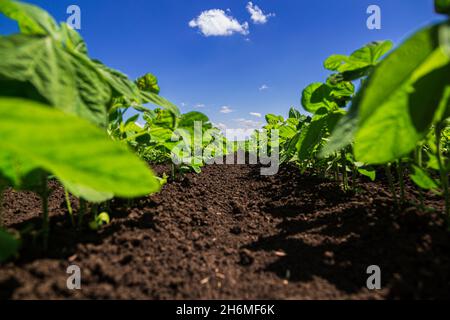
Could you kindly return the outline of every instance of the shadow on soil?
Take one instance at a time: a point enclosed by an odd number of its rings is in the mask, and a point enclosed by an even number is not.
[[[337,185],[317,178],[292,174],[292,169],[279,175],[268,178],[270,183],[262,190],[272,202],[268,202],[264,211],[269,214],[282,219],[278,226],[279,230],[278,235],[263,237],[245,248],[255,251],[283,251],[287,254],[266,267],[266,271],[272,272],[281,278],[288,278],[292,282],[305,282],[317,277],[323,278],[339,289],[351,294],[365,289],[368,276],[366,272],[368,265],[378,265],[381,269],[382,288],[389,288],[389,298],[450,298],[450,263],[448,255],[450,251],[450,237],[443,226],[443,219],[436,214],[424,213],[413,207],[406,207],[399,213],[394,211],[392,202],[385,190],[366,182],[362,191],[356,194],[344,194]]]

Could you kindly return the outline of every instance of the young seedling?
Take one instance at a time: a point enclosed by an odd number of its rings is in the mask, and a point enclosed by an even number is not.
[[[441,186],[442,188],[445,201],[445,213],[448,220],[450,227],[450,204],[449,181],[449,177],[448,177],[450,170],[450,166],[443,153],[441,141],[443,131],[445,127],[445,122],[440,122],[435,125],[435,129],[436,147],[437,151],[436,152],[439,169]]]
[[[391,170],[391,164],[387,164],[386,166],[385,164],[385,171],[388,181],[389,188],[391,192],[395,207],[398,210],[400,208],[398,200],[394,183],[394,181]]]
[[[94,218],[89,224],[89,228],[94,231],[95,231],[99,230],[102,226],[107,225],[110,223],[110,218],[108,213],[107,212],[103,212],[99,214],[95,214]]]

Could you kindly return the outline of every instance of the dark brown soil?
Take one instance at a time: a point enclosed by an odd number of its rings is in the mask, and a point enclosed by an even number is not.
[[[73,230],[68,222],[62,189],[54,182],[50,183],[55,190],[49,203],[52,214],[50,245],[47,253],[39,252],[40,242],[32,247],[32,232],[27,237],[27,249],[23,249],[19,258],[0,267],[0,299],[61,299],[74,298],[103,299],[425,299],[450,299],[450,238],[441,215],[443,204],[439,197],[426,194],[426,205],[437,210],[420,210],[418,206],[407,205],[399,213],[395,210],[386,186],[381,183],[364,182],[357,193],[345,194],[333,183],[308,175],[302,175],[295,169],[285,168],[275,177],[262,177],[255,166],[213,166],[207,167],[200,175],[189,174],[183,181],[169,183],[161,193],[137,201],[128,208],[125,201],[115,201],[110,211],[112,223],[98,232]],[[5,195],[5,222],[9,227],[22,230],[39,225],[40,200],[32,194],[7,191]],[[66,268],[71,264],[77,264],[82,270],[82,290],[70,291],[66,288]],[[382,273],[382,291],[369,291],[366,287],[366,268],[371,265],[380,265]],[[408,200],[416,201],[417,193],[408,185]]]

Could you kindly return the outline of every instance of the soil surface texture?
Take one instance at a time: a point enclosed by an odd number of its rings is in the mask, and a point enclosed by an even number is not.
[[[63,189],[55,182],[48,183],[54,191],[50,199],[51,229],[48,251],[43,251],[41,241],[34,230],[39,230],[41,206],[39,198],[31,193],[7,190],[4,196],[4,225],[25,232],[23,248],[18,258],[0,266],[0,299],[420,299],[450,299],[450,234],[446,228],[441,197],[428,193],[424,195],[426,209],[420,208],[418,191],[410,185],[406,186],[408,204],[396,211],[387,185],[383,182],[360,181],[358,191],[346,193],[334,182],[299,172],[297,168],[283,167],[276,176],[261,176],[258,166],[242,165],[210,165],[199,175],[191,174],[167,184],[160,193],[134,201],[114,200],[110,209],[111,223],[95,233],[87,227],[89,217],[81,230],[72,227],[67,212]],[[67,290],[67,267],[74,264],[81,269],[81,290]],[[367,290],[367,267],[377,265],[381,270],[381,290]],[[72,197],[75,214],[80,204]],[[160,166],[155,169],[160,173],[167,168]]]

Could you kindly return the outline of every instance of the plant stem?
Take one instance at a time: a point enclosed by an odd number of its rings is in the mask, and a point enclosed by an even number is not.
[[[65,190],[65,199],[68,211],[70,217],[71,223],[74,228],[75,224],[75,223],[73,215],[73,211],[70,200],[69,193],[66,188]]]
[[[390,190],[391,191],[395,206],[398,210],[399,207],[399,203],[398,202],[396,193],[393,179],[390,167],[390,163],[385,166],[386,176],[387,176]]]
[[[175,180],[175,166],[172,162],[171,167],[171,172],[172,180]]]
[[[343,187],[344,191],[347,191],[348,189],[348,178],[346,162],[346,157],[345,150],[342,150],[341,153],[341,163],[343,171]]]
[[[423,146],[419,146],[416,149],[416,151],[415,156],[417,165],[421,168],[422,168],[422,162],[423,164],[422,157],[422,152]],[[422,190],[422,188],[418,188],[419,190],[420,209],[425,210],[424,194]]]
[[[80,211],[78,215],[78,226],[81,227],[83,223],[83,219],[86,212],[86,201],[84,199],[80,198],[79,202],[80,206]]]
[[[337,159],[336,159],[336,162],[335,160],[333,164],[334,178],[335,182],[339,182],[339,171]],[[335,152],[335,157],[337,158],[337,154]]]
[[[450,202],[449,185],[449,181],[447,171],[445,167],[441,146],[442,123],[438,123],[435,128],[436,144],[437,154],[437,158],[439,166],[440,175],[441,183],[445,200],[445,214],[447,217],[449,224],[450,222]]]
[[[419,146],[418,148],[417,146],[416,153],[416,160],[419,167],[422,167],[422,162],[423,164],[422,158],[423,158],[422,154],[423,146]]]
[[[353,190],[356,190],[357,188],[357,170],[356,166],[353,165],[352,170],[352,186]]]
[[[404,169],[401,161],[400,159],[397,165],[397,171],[400,187],[400,204],[403,204],[405,201],[405,193],[404,174]]]

